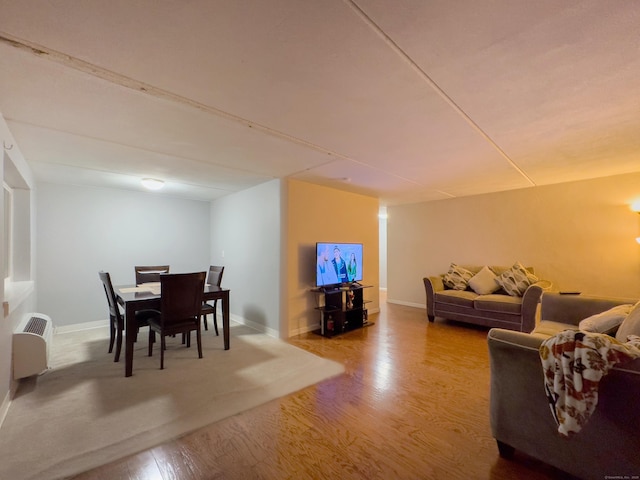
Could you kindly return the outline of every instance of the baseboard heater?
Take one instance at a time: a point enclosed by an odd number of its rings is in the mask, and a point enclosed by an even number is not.
[[[13,373],[14,379],[18,379],[42,373],[49,368],[50,348],[53,331],[52,321],[50,317],[41,313],[33,313],[26,315],[13,334]]]

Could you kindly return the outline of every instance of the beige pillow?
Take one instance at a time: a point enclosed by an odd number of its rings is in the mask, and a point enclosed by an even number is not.
[[[474,273],[464,268],[459,266],[454,263],[451,263],[449,271],[444,275],[443,279],[443,283],[450,288],[456,290],[466,290],[469,280],[473,277]]]
[[[529,286],[538,281],[538,277],[527,271],[525,267],[520,262],[516,262],[512,267],[501,274],[496,279],[497,283],[511,296],[522,296]]]
[[[622,323],[634,307],[632,304],[625,304],[616,306],[606,311],[593,315],[582,320],[579,324],[579,329],[583,331],[590,332],[610,334]]]
[[[475,292],[481,295],[491,294],[498,290],[500,286],[496,281],[496,275],[485,265],[480,271],[469,280],[468,284],[473,290]]]
[[[616,339],[622,343],[626,343],[629,335],[640,335],[640,301],[635,304],[630,312],[623,321],[618,330],[616,334]]]

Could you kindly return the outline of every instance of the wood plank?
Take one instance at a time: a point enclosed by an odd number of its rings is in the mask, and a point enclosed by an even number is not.
[[[385,303],[381,294],[381,312],[371,318],[375,325],[332,338],[326,338],[310,333],[290,339],[290,343],[321,356],[341,362],[346,366],[346,373],[285,397],[203,428],[177,440],[77,476],[78,480],[159,478],[192,480],[261,478],[422,479],[477,479],[510,480],[514,478],[557,480],[569,478],[566,474],[517,452],[513,460],[501,459],[489,427],[489,363],[486,339],[487,329],[438,320],[428,324],[425,310]]]

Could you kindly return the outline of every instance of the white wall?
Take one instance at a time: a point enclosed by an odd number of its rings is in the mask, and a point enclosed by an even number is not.
[[[36,301],[33,278],[35,274],[35,254],[34,250],[35,228],[34,211],[35,197],[32,173],[1,114],[0,117],[0,137],[3,147],[0,167],[2,180],[14,189],[14,216],[12,237],[13,249],[13,280],[0,289],[0,300],[7,305],[8,315],[0,314],[0,425],[8,408],[10,399],[17,389],[17,382],[12,379],[12,335],[17,326],[29,312],[34,312]],[[4,241],[4,195],[0,200],[0,242]],[[0,271],[4,271],[4,258],[0,255]],[[20,283],[19,288],[16,282]]]
[[[286,183],[287,234],[285,243],[286,252],[282,255],[287,261],[283,271],[286,275],[283,285],[283,303],[286,307],[286,328],[281,332],[281,336],[293,336],[320,328],[320,314],[317,308],[319,300],[318,295],[312,292],[316,282],[316,269],[317,261],[316,242],[363,243],[363,284],[374,286],[364,291],[364,298],[371,302],[366,304],[370,314],[379,312],[379,247],[378,198],[338,190],[328,187],[290,179]]]
[[[36,242],[37,266],[36,272],[38,303],[38,310],[51,316],[55,326],[67,325],[108,319],[108,313],[104,291],[97,272],[104,270],[110,272],[114,284],[135,284],[134,265],[154,264],[169,264],[173,273],[193,271],[208,271],[210,249],[209,202],[179,199],[153,194],[110,189],[39,183],[37,187],[37,206],[36,210],[38,233]]]
[[[538,275],[553,282],[555,290],[577,290],[586,294],[634,298],[640,298],[640,247],[634,239],[640,234],[639,215],[630,210],[630,203],[640,198],[640,173],[618,176],[417,204],[389,207],[388,227],[388,301],[424,307],[426,300],[422,277],[446,272],[451,262],[476,265],[510,265],[517,261],[535,268]]]
[[[249,189],[214,200],[211,205],[211,239],[210,250],[211,264],[225,266],[222,285],[231,290],[230,299],[230,311],[234,320],[245,323],[273,336],[279,336],[281,311],[280,302],[282,274],[286,271],[281,253],[282,204],[281,180],[274,180]]]

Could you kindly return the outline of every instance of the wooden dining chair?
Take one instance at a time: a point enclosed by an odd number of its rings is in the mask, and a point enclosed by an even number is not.
[[[205,330],[208,330],[207,315],[212,313],[213,317],[213,323],[217,337],[219,335],[217,323],[217,299],[211,304],[203,302],[201,313],[203,317]],[[207,280],[207,284],[211,285],[220,286],[224,270],[224,266],[210,266]]]
[[[165,273],[169,273],[170,267],[169,265],[160,265],[156,266],[134,266],[136,281],[136,285],[140,285],[146,283],[156,283],[160,282],[160,275]]]
[[[164,355],[166,348],[166,337],[180,333],[186,336],[186,346],[190,347],[191,332],[196,330],[198,355],[202,359],[201,326],[200,319],[203,297],[206,272],[199,272],[195,273],[167,274],[160,275],[161,291],[161,304],[160,315],[149,319],[149,343],[148,352],[151,357],[157,332],[160,336],[161,344],[161,369],[164,369]]]
[[[123,315],[117,302],[109,272],[99,271],[99,279],[102,281],[108,304],[110,321],[110,339],[108,352],[112,354],[114,343],[116,347],[114,358],[114,362],[118,362],[120,356],[122,344],[123,333],[125,326],[125,320]],[[150,316],[157,316],[160,312],[153,310],[147,310],[140,312],[136,312],[135,319],[137,326],[137,331],[142,327],[147,325],[147,321]]]

